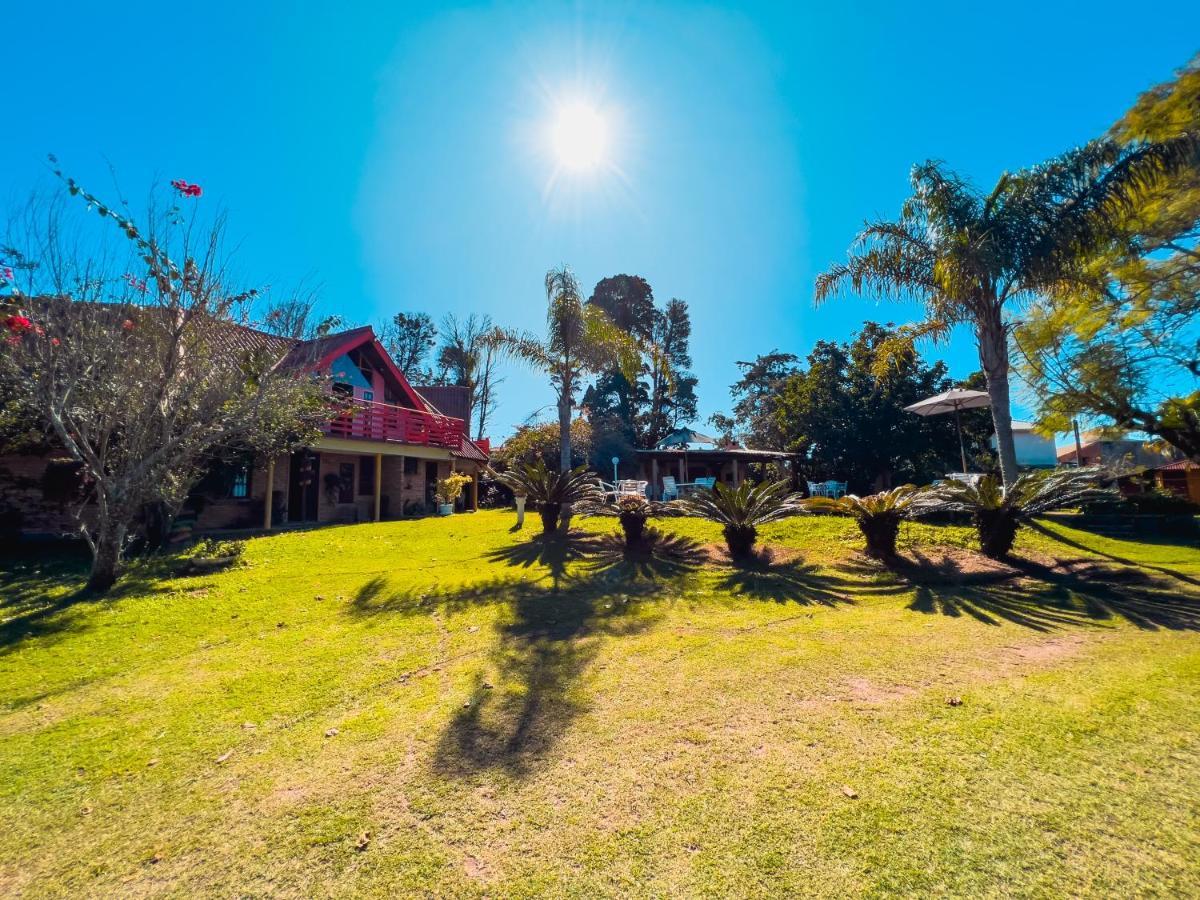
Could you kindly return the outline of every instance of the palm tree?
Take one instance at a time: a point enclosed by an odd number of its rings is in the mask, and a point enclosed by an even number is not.
[[[504,472],[491,472],[492,477],[498,482],[511,489],[515,495],[525,497],[537,506],[542,521],[544,534],[551,535],[559,525],[563,508],[578,503],[593,505],[603,501],[603,495],[595,477],[583,466],[558,472],[552,472],[542,459],[527,463],[517,463]]]
[[[839,498],[815,497],[803,501],[802,507],[811,512],[828,513],[853,517],[865,539],[867,555],[887,562],[896,558],[896,545],[900,523],[921,513],[925,491],[909,483],[887,491],[865,496],[847,495]]]
[[[680,502],[680,511],[720,524],[731,557],[740,563],[750,557],[757,539],[757,527],[802,512],[799,495],[791,493],[788,482],[783,481],[754,484],[747,480],[735,488],[718,482],[710,489],[698,491]]]
[[[911,176],[913,195],[903,203],[898,220],[868,222],[857,237],[847,263],[835,265],[816,279],[817,303],[848,288],[888,299],[921,301],[925,309],[924,321],[906,329],[903,338],[887,348],[878,361],[881,372],[920,337],[944,338],[957,323],[973,327],[990,398],[1004,486],[1016,481],[1017,469],[1010,414],[1007,306],[1056,293],[1081,277],[1086,255],[1117,240],[1115,223],[1130,204],[1194,158],[1198,136],[1184,135],[1164,142],[1122,146],[1107,140],[1095,141],[1039,166],[1003,176],[987,195],[936,161],[914,166]]]
[[[635,339],[617,327],[603,310],[592,304],[584,303],[578,282],[568,267],[548,271],[544,281],[548,305],[546,338],[498,329],[492,335],[493,342],[513,356],[546,373],[557,394],[557,408],[560,433],[560,469],[564,472],[571,470],[570,423],[576,392],[586,375],[616,364],[632,383],[640,366],[639,345]]]
[[[951,480],[931,491],[928,501],[923,504],[925,512],[958,512],[971,514],[978,533],[982,552],[990,558],[1003,559],[1009,555],[1020,527],[1037,516],[1058,509],[1076,507],[1084,504],[1119,499],[1118,491],[1101,487],[1100,482],[1104,474],[1098,467],[1029,473],[1022,475],[1006,489],[992,476],[985,476],[975,485]]]

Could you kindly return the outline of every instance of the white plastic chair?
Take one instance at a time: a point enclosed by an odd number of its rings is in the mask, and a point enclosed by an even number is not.
[[[674,476],[663,476],[662,480],[663,486],[662,500],[666,501],[679,499],[679,492]]]

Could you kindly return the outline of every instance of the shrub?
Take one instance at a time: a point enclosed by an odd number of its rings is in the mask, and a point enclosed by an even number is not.
[[[816,497],[804,501],[804,508],[810,511],[853,516],[866,541],[866,554],[874,558],[888,560],[896,557],[896,542],[900,523],[922,511],[921,501],[926,496],[923,490],[913,485],[903,485],[890,490],[862,497],[851,495],[836,498]]]
[[[731,556],[736,560],[742,560],[750,555],[757,539],[757,527],[801,512],[799,496],[791,493],[787,481],[765,482],[756,485],[746,481],[734,488],[718,482],[712,489],[699,491],[679,503],[682,511],[720,524]]]
[[[976,486],[956,481],[948,481],[931,492],[930,509],[971,513],[978,533],[982,552],[991,558],[1002,559],[1010,553],[1018,530],[1024,522],[1052,510],[1073,507],[1117,497],[1116,492],[1099,486],[1100,470],[1095,467],[1051,472],[1041,472],[1022,475],[1005,492],[999,480],[992,476],[984,476]]]
[[[445,478],[438,480],[435,491],[435,500],[440,504],[448,505],[454,504],[462,494],[466,486],[471,483],[472,479],[461,473],[452,473]]]
[[[197,557],[218,558],[240,558],[245,550],[245,542],[240,540],[220,540],[210,537],[201,540],[195,547],[193,555]]]
[[[538,459],[532,462],[515,464],[505,472],[492,473],[492,477],[499,483],[511,489],[516,496],[523,496],[537,506],[545,534],[550,534],[555,530],[564,505],[580,503],[585,504],[603,501],[603,494],[595,477],[582,466],[563,472],[551,470],[542,459]]]

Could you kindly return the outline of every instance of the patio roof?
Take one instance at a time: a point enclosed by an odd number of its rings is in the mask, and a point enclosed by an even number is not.
[[[690,459],[744,459],[749,460],[800,459],[802,454],[780,451],[762,450],[746,448],[704,449],[655,448],[657,449],[638,449],[634,451],[638,456],[665,458],[681,458],[685,456]]]

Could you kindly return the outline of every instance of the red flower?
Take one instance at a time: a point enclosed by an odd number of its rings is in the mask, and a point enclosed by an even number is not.
[[[128,331],[132,331],[134,328],[134,323],[131,319],[127,319],[123,321],[122,326],[123,330]]]
[[[192,184],[182,179],[171,180],[171,185],[181,196],[188,197],[199,197],[202,193],[202,188],[197,184]]]
[[[10,315],[5,320],[5,327],[16,336],[25,333],[33,328],[33,323],[26,317],[18,315]]]
[[[61,343],[60,339],[56,337],[55,337],[51,339],[51,344],[54,346],[59,346]]]

